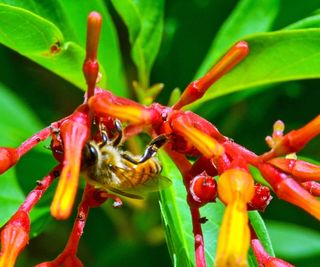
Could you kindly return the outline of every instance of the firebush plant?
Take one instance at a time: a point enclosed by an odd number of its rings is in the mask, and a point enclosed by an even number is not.
[[[314,87],[317,82],[303,83],[295,80],[320,78],[319,38],[320,16],[315,11],[319,1],[312,1],[287,15],[282,2],[274,0],[266,1],[244,0],[224,6],[224,1],[165,2],[161,0],[125,1],[80,1],[76,4],[69,1],[32,1],[0,1],[0,41],[4,46],[1,51],[12,70],[3,67],[1,90],[1,119],[0,176],[1,242],[0,266],[161,266],[170,264],[168,258],[162,259],[162,250],[154,257],[148,253],[147,243],[159,248],[165,237],[172,266],[308,266],[314,266],[319,250],[319,233],[311,228],[318,228],[320,219],[319,146],[317,139],[320,129],[316,92],[311,97],[301,88],[307,84]],[[125,149],[135,154],[160,157],[163,167],[162,175],[171,179],[172,185],[160,191],[159,210],[154,195],[142,201],[119,197],[101,187],[86,182],[81,176],[86,142],[101,138],[101,128],[110,136],[115,135],[120,121],[124,128]],[[38,114],[47,123],[44,128],[23,99],[23,95],[35,111],[52,112],[52,115]],[[185,30],[190,29],[205,30],[204,41]],[[47,88],[62,86],[52,96],[42,100]],[[292,120],[292,127],[280,120],[283,112]],[[72,229],[61,228],[62,220],[73,221]],[[276,97],[271,89],[285,87],[285,93]],[[255,147],[256,138],[262,143],[264,137],[268,148]],[[254,107],[246,119],[243,104]],[[227,17],[217,32],[213,18],[222,21]],[[198,70],[193,66],[208,50]],[[157,212],[161,213],[164,232],[160,230]],[[83,100],[79,99],[77,88],[85,90]],[[31,244],[44,237],[41,247]],[[20,96],[14,88],[25,87]],[[287,98],[296,99],[293,106],[288,104]],[[21,72],[35,70],[31,77]],[[56,76],[36,65],[32,61],[53,72]],[[21,60],[27,68],[15,66]],[[182,47],[191,45],[188,54]],[[236,134],[239,129],[247,139]],[[184,89],[170,87],[171,83]],[[80,246],[85,241],[88,248]],[[175,39],[185,40],[176,44]],[[271,232],[272,245],[267,228]]]

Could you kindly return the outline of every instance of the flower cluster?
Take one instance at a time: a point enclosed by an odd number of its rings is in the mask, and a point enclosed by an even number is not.
[[[264,211],[271,199],[270,189],[280,198],[301,208],[316,218],[320,220],[320,203],[316,197],[320,195],[319,179],[320,167],[298,159],[296,155],[309,141],[320,133],[320,115],[301,128],[284,134],[284,124],[279,121],[275,123],[272,136],[266,139],[271,150],[259,156],[221,134],[213,124],[192,112],[181,110],[184,106],[201,98],[213,83],[242,61],[249,52],[248,44],[244,42],[236,43],[229,51],[205,76],[189,84],[177,102],[171,108],[157,103],[145,106],[128,99],[116,96],[109,92],[96,87],[99,69],[97,58],[97,50],[101,24],[101,16],[94,11],[88,17],[87,52],[83,68],[88,87],[84,102],[71,115],[56,122],[37,133],[15,149],[4,147],[0,148],[0,173],[4,172],[18,162],[21,157],[39,142],[51,137],[51,148],[53,155],[59,163],[50,173],[37,183],[37,187],[31,191],[19,209],[1,230],[1,244],[0,266],[14,266],[17,256],[29,241],[30,223],[29,213],[55,179],[59,177],[58,185],[51,206],[51,215],[57,219],[65,219],[70,216],[77,191],[82,161],[83,148],[92,137],[91,130],[93,122],[103,126],[106,131],[111,133],[115,127],[115,119],[126,123],[124,139],[144,131],[152,137],[165,136],[167,141],[163,146],[165,151],[172,159],[182,174],[187,193],[187,199],[192,217],[196,260],[196,267],[206,267],[203,238],[201,225],[204,221],[200,214],[199,208],[214,201],[218,198],[226,207],[218,239],[215,266],[248,266],[247,259],[248,250],[251,245],[260,266],[292,266],[286,262],[268,255],[258,239],[248,219],[248,210]],[[88,183],[78,209],[78,215],[66,246],[62,253],[54,260],[42,263],[36,266],[84,266],[76,255],[78,245],[90,208],[99,206],[110,197],[120,202],[117,197]],[[249,170],[249,165],[257,167],[267,182],[268,186],[256,183]],[[196,159],[192,164],[189,160],[189,155]],[[153,153],[160,147],[155,147]]]

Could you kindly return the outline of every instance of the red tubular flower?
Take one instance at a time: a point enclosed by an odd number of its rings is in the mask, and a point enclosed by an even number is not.
[[[320,220],[320,201],[314,197],[297,182],[289,176],[277,170],[276,168],[269,164],[260,164],[259,169],[261,173],[271,185],[275,192],[278,197],[303,209],[315,217]]]
[[[15,263],[17,257],[24,247],[28,244],[29,238],[30,226],[30,222],[29,215],[25,212],[19,210],[10,220],[3,229],[1,233],[1,248],[0,263],[0,267],[13,267]]]
[[[16,149],[12,148],[4,147],[0,147],[0,174],[4,173],[7,170],[11,167],[16,164],[19,159],[19,156]]]
[[[150,124],[155,121],[159,121],[161,115],[156,110],[148,108],[131,100],[119,97],[114,97],[109,91],[105,91],[95,95],[94,97],[91,97],[88,103],[91,110],[99,117],[107,116],[116,117],[120,120],[128,122],[135,125],[143,125]]]
[[[193,102],[202,97],[211,85],[243,60],[247,56],[249,49],[247,43],[242,41],[234,45],[220,61],[203,77],[195,81],[190,83],[184,91],[180,98],[177,102],[173,107],[173,109],[180,109],[184,106]]]
[[[224,152],[224,147],[218,142],[226,139],[225,138],[213,125],[207,121],[201,118],[197,115],[191,112],[187,112],[183,113],[178,111],[171,114],[168,119],[171,127],[174,134],[178,136],[173,143],[173,149],[177,150],[182,153],[189,153],[195,154],[200,152],[205,158],[220,157]],[[184,146],[179,146],[179,142],[183,141]]]
[[[58,219],[64,219],[68,218],[71,212],[77,190],[81,161],[82,149],[88,139],[90,131],[90,121],[88,105],[84,104],[79,106],[69,119],[63,122],[60,129],[60,133],[63,141],[64,151],[64,156],[63,167],[57,188],[51,207],[51,212],[54,217]]]
[[[273,257],[269,255],[268,254],[263,247],[261,243],[258,239],[252,239],[251,242],[251,246],[254,253],[256,257],[259,267],[294,267],[294,266],[278,258]]]
[[[87,83],[88,87],[87,96],[88,99],[94,95],[94,91],[99,71],[99,65],[97,59],[97,53],[100,34],[102,19],[101,15],[96,12],[91,12],[88,17],[87,29],[86,52],[86,58],[83,66],[83,70]]]
[[[294,178],[300,182],[303,182],[312,180],[316,181],[320,180],[320,166],[301,160],[292,159],[286,158],[275,158],[270,160],[267,162],[286,172],[294,176]]]

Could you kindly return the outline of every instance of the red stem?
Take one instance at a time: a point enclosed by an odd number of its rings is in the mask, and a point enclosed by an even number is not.
[[[75,255],[77,251],[80,239],[83,233],[84,228],[88,217],[90,207],[89,207],[87,195],[87,190],[90,186],[87,185],[85,191],[83,192],[83,196],[80,204],[79,205],[77,216],[75,221],[68,241],[64,249],[60,255],[50,263],[55,264],[59,266],[63,264],[66,258],[71,255]]]
[[[64,118],[63,118],[58,121],[52,123],[50,124],[52,125],[48,126],[37,133],[33,135],[24,142],[17,148],[17,152],[19,156],[20,157],[27,153],[29,151],[34,147],[40,142],[46,140],[52,133],[55,129],[59,130],[62,123],[70,117],[68,116]]]
[[[51,126],[48,126],[32,136],[20,145],[17,149],[17,150],[19,157],[20,157],[26,153],[34,147],[40,142],[45,140],[50,136],[51,132]]]
[[[206,263],[204,251],[204,243],[202,230],[200,220],[201,222],[199,208],[189,206],[190,208],[192,219],[193,229],[194,239],[195,249],[196,263],[196,267],[206,267]]]
[[[194,239],[195,250],[196,262],[196,267],[206,267],[206,263],[204,249],[203,235],[201,225],[200,213],[198,207],[193,207],[188,203],[190,209],[192,220]],[[184,184],[187,191],[187,195],[191,194],[190,193],[190,173],[192,166],[185,156],[179,153],[175,152],[170,149],[168,145],[164,147],[167,153],[175,163],[181,173],[183,177]]]
[[[38,202],[49,187],[55,178],[59,176],[62,166],[58,165],[46,176],[40,181],[37,182],[37,187],[32,190],[28,195],[23,203],[18,210],[22,211],[21,210],[27,213],[29,213],[31,210]]]

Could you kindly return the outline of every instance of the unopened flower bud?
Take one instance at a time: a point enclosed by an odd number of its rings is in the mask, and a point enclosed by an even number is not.
[[[190,193],[191,197],[189,199],[189,203],[193,205],[199,206],[203,206],[205,204],[209,202],[215,202],[217,194],[217,187],[215,179],[207,174],[204,170],[202,173],[196,176],[191,180],[190,185]]]
[[[260,184],[255,184],[254,187],[254,195],[247,205],[247,209],[250,210],[256,210],[261,211],[263,212],[268,205],[272,199],[272,197],[270,193],[270,189],[266,186],[264,186]]]

